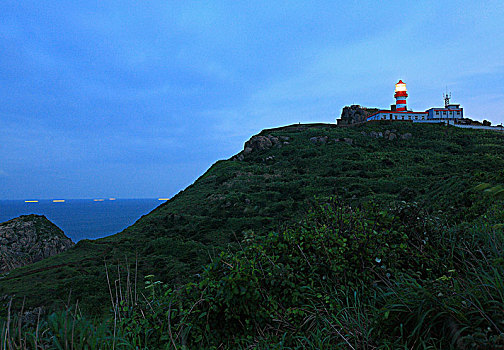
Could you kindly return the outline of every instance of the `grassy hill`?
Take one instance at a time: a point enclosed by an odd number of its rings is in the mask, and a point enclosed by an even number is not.
[[[491,188],[504,183],[504,134],[432,125],[381,122],[352,128],[336,128],[333,124],[297,125],[261,131],[260,136],[270,136],[279,141],[264,149],[256,148],[231,159],[217,162],[193,184],[122,232],[96,241],[84,240],[62,254],[0,276],[0,296],[5,304],[14,295],[13,304],[19,308],[25,297],[25,307],[44,305],[51,307],[79,301],[80,307],[88,314],[101,314],[111,307],[107,272],[113,290],[115,280],[129,281],[143,288],[145,276],[172,286],[194,280],[204,264],[219,257],[220,252],[237,249],[246,232],[263,235],[273,231],[278,232],[306,217],[313,203],[334,196],[353,207],[371,204],[387,209],[400,202],[414,202],[426,213],[442,212],[443,221],[456,225],[476,220],[488,211],[493,202],[473,189],[484,182]]]

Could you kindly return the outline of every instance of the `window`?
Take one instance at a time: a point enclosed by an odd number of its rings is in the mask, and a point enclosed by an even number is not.
[[[446,111],[443,111],[443,115],[446,115]]]
[[[460,115],[460,111],[457,111],[457,115]]]
[[[436,115],[439,115],[439,111],[436,111]]]

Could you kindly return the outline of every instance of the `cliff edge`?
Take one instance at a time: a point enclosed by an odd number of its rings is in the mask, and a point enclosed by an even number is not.
[[[65,235],[63,231],[45,217],[46,216],[33,215],[24,215],[0,224],[0,273],[5,273],[15,268],[36,262],[59,253],[66,250],[75,244]]]

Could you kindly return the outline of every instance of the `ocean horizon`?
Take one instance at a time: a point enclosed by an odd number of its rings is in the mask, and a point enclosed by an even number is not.
[[[142,216],[147,214],[164,202],[156,198],[127,199],[115,198],[99,198],[97,199],[51,199],[29,200],[0,200],[0,223],[4,222],[23,215],[34,214],[43,215],[63,230],[65,234],[75,242],[85,239],[97,239],[112,235],[121,231],[130,226]]]

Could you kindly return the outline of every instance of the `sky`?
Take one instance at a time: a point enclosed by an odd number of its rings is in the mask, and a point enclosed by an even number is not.
[[[96,198],[101,197],[134,198],[171,197],[192,183],[218,160],[230,158],[241,150],[245,141],[263,129],[301,122],[334,123],[344,106],[354,104],[371,107],[388,108],[393,102],[394,84],[400,79],[406,82],[409,94],[408,108],[422,111],[428,108],[443,105],[442,94],[447,90],[452,92],[452,102],[461,104],[467,117],[499,124],[504,122],[504,5],[501,1],[264,1],[78,1],[8,1],[0,1],[0,199]]]

